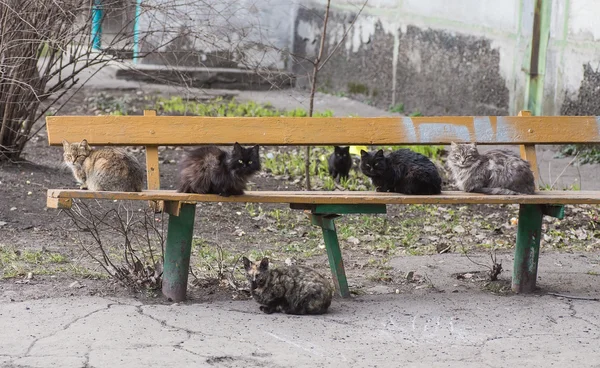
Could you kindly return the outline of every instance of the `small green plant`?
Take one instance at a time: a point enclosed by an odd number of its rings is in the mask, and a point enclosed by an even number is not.
[[[395,113],[404,113],[404,105],[403,103],[399,103],[399,104],[394,105],[389,108],[389,111]]]
[[[420,117],[424,115],[418,110],[415,111],[408,116],[412,117]]]
[[[563,145],[557,156],[562,157],[577,157],[577,163],[582,164],[600,163],[600,145],[592,144],[571,144],[569,145]]]
[[[349,93],[354,94],[361,94],[368,95],[369,93],[369,89],[366,85],[358,83],[349,82],[347,85],[348,91]]]

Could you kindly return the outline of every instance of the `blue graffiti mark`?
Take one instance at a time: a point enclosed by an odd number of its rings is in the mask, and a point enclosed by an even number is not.
[[[475,116],[473,119],[475,134],[475,138],[477,142],[484,142],[493,141],[494,134],[493,130],[489,116]]]
[[[496,132],[496,137],[495,142],[511,142],[511,137],[515,137],[515,133],[512,127],[512,124],[507,123],[506,118],[499,116],[497,117]]]
[[[416,134],[414,125],[412,119],[409,117],[403,117],[402,120],[407,140],[412,142],[416,141]]]
[[[423,124],[419,125],[420,137],[420,142],[427,143],[435,143],[443,141],[459,141],[470,142],[470,135],[468,127],[464,126],[455,125],[439,122],[433,122],[431,123]]]

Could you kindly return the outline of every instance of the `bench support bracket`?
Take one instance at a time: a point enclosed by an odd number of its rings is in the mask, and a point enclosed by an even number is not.
[[[345,205],[341,204],[323,204],[319,205],[307,204],[292,204],[289,206],[293,209],[309,210],[312,224],[322,228],[324,240],[326,248],[331,271],[335,286],[339,294],[344,298],[350,297],[350,293],[345,272],[343,261],[334,221],[336,218],[341,217],[338,213],[343,214],[352,214],[367,213],[371,214],[380,213],[386,213],[386,206],[383,204],[349,204]]]
[[[176,302],[182,301],[186,298],[186,294],[193,233],[196,204],[182,204],[178,216],[170,214],[169,219],[168,230],[164,258],[162,290],[164,296]]]
[[[535,291],[536,287],[537,272],[542,230],[542,219],[544,215],[560,218],[564,218],[564,207],[559,205],[548,205],[520,204],[517,234],[512,282],[512,290],[517,293],[530,293]]]

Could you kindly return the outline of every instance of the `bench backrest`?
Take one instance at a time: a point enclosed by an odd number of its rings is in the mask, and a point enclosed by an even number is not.
[[[452,142],[476,142],[480,144],[521,145],[521,155],[531,162],[537,176],[537,165],[535,155],[535,144],[600,143],[600,117],[590,116],[579,117],[565,116],[532,117],[526,110],[516,116],[461,116],[427,117],[392,117],[370,118],[348,117],[300,118],[296,117],[204,117],[182,116],[156,116],[155,111],[144,111],[144,116],[50,116],[46,117],[49,145],[61,145],[63,139],[73,142],[80,141],[85,138],[92,145],[146,146],[146,156],[148,189],[160,189],[158,146],[173,145],[198,145],[207,144],[228,145],[237,142],[241,144],[284,145],[415,145],[448,144]]]

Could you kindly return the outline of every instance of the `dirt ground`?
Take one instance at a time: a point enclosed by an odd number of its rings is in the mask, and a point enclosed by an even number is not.
[[[510,273],[516,228],[514,221],[519,207],[510,205],[494,206],[389,206],[387,215],[347,216],[338,221],[338,230],[351,291],[356,295],[434,292],[442,283],[449,288],[474,288],[493,293],[506,293],[510,287]],[[27,147],[22,162],[0,164],[0,296],[15,301],[48,297],[80,295],[115,296],[131,296],[154,303],[164,302],[156,290],[131,290],[106,278],[101,267],[84,252],[81,245],[92,247],[88,237],[82,237],[63,212],[46,208],[46,189],[51,188],[74,188],[75,183],[69,171],[62,165],[62,148],[49,146],[43,127]],[[241,255],[268,256],[277,264],[288,262],[310,265],[328,274],[327,258],[320,232],[310,224],[305,214],[282,205],[258,205],[208,203],[198,204],[189,294],[192,301],[211,301],[247,298],[237,260]],[[600,223],[597,206],[567,206],[564,221],[545,217],[541,259],[547,260],[562,259],[563,254],[576,253],[572,271],[565,269],[564,277],[540,281],[544,289],[568,292],[568,280],[575,272],[589,280],[592,286],[599,275]],[[98,100],[104,92],[84,89],[59,113],[74,115],[98,114]],[[251,187],[256,190],[301,190],[299,178],[275,176],[263,171],[252,180]],[[167,147],[160,152],[162,189],[172,189],[177,178],[176,163],[183,152],[180,147]],[[466,251],[474,260],[443,272],[434,283],[431,278],[431,267],[419,266],[420,259],[434,255],[441,261],[446,255],[450,261]],[[497,282],[487,282],[484,272],[491,264],[490,253],[495,253],[505,269]],[[118,250],[123,239],[107,234],[106,243]],[[160,231],[166,231],[166,217],[157,215],[154,219]],[[129,210],[137,213],[146,208],[146,203],[129,203]],[[138,96],[132,104],[138,112],[143,109],[145,99]],[[116,96],[136,95],[133,91],[109,91]],[[132,148],[141,163],[145,161],[143,151]],[[271,152],[277,153],[278,147],[262,150],[263,156]],[[93,202],[89,206],[110,206]]]

